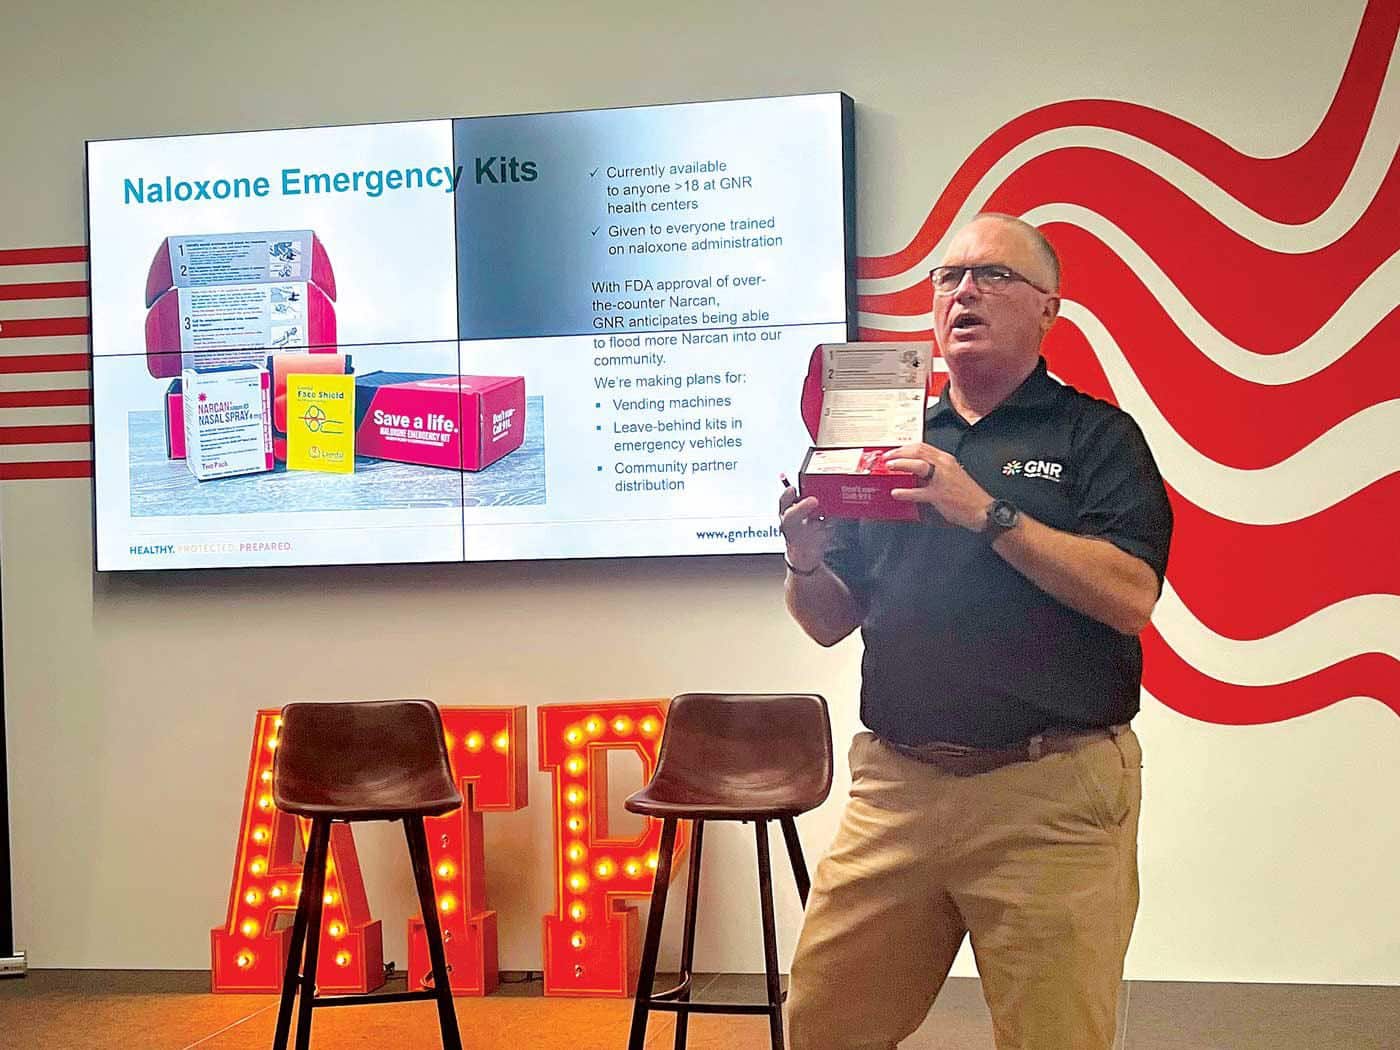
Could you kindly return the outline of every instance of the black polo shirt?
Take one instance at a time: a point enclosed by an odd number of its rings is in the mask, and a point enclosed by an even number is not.
[[[1128,722],[1139,709],[1142,653],[1139,641],[1067,607],[1030,582],[992,549],[985,537],[930,516],[919,522],[839,521],[826,560],[864,608],[861,719],[876,734],[901,743],[948,741],[986,747],[1003,746],[1053,727],[1094,727]],[[1002,404],[970,427],[943,397],[925,416],[925,442],[952,455],[992,497],[1010,499],[1026,514],[1055,529],[1102,538],[1147,562],[1163,578],[1172,528],[1172,514],[1159,471],[1137,424],[1123,411],[1050,378],[1043,358],[1028,379]]]

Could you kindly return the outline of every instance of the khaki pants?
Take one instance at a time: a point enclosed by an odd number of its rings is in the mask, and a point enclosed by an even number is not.
[[[1131,729],[1114,737],[1090,738],[1072,753],[1053,753],[972,776],[957,776],[892,751],[870,733],[857,734],[850,750],[852,791],[837,837],[818,867],[791,971],[788,1019],[793,1050],[888,1050],[920,1026],[940,989],[965,935],[970,934],[999,1050],[1107,1050],[1113,1045],[1123,962],[1138,904],[1136,841],[1140,794],[1141,749]]]

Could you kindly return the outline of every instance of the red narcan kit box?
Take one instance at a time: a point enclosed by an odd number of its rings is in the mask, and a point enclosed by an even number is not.
[[[892,449],[921,440],[933,346],[930,342],[821,344],[813,351],[802,393],[802,415],[814,442],[799,471],[799,495],[817,497],[820,514],[832,517],[915,521],[919,519],[918,504],[893,499],[891,491],[916,487],[924,483],[907,472],[889,470],[882,457]]]
[[[473,471],[482,470],[521,446],[525,435],[525,390],[523,377],[380,372],[356,376],[356,454],[407,463]]]
[[[824,516],[911,521],[919,518],[918,504],[896,500],[890,494],[892,490],[916,487],[920,483],[910,473],[889,470],[882,459],[890,447],[875,448],[809,449],[799,474],[800,496],[814,496],[818,499],[820,511]]]

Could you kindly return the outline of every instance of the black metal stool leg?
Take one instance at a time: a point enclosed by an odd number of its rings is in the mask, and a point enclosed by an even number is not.
[[[658,853],[658,860],[635,998],[627,1050],[644,1050],[647,1025],[654,982],[677,825],[677,818],[664,818]]]
[[[684,989],[678,998],[682,1002],[690,1002],[696,919],[700,879],[704,820],[695,820],[692,826],[691,857],[688,881],[681,956],[681,979]],[[675,1050],[685,1050],[687,1040],[689,1012],[682,1010],[677,1014],[674,1045]]]
[[[273,1046],[273,1050],[286,1050],[295,1000],[300,981],[302,959],[306,933],[309,898],[303,895],[297,904],[282,984],[281,996]],[[313,843],[309,842],[304,857],[302,879],[303,887],[310,882],[315,863],[315,855],[312,847]]]
[[[780,821],[788,853],[801,902],[805,910],[810,889],[810,882],[800,842],[793,817],[782,817]]]
[[[331,822],[330,818],[314,818],[308,848],[309,859],[298,904],[299,911],[304,900],[307,905],[306,948],[302,974],[295,1046],[296,1050],[309,1050],[316,974],[319,950],[326,868]]]
[[[455,1015],[455,1011],[432,878],[427,840],[423,819],[417,816],[404,818],[404,827],[419,899],[433,974],[434,989],[444,1050],[463,1050]]]
[[[758,869],[765,957],[765,969],[771,1045],[774,1050],[783,1050],[782,1003],[779,975],[768,832],[768,821],[756,820],[755,825],[758,860]]]

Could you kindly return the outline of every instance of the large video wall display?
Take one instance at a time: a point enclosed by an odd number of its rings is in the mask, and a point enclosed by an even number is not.
[[[812,347],[853,336],[852,100],[828,95],[89,143],[87,157],[98,570],[776,552],[782,548],[774,523],[778,472],[795,468],[808,442],[796,406]]]

